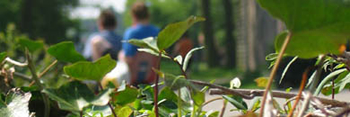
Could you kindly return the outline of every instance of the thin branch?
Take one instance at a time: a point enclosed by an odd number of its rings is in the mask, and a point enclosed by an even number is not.
[[[215,89],[211,89],[209,92],[210,95],[236,95],[237,92],[239,92],[242,94],[247,95],[251,95],[254,99],[254,97],[263,96],[264,92],[265,92],[264,90],[246,89],[230,89],[223,91],[225,90]],[[314,96],[316,99],[320,100],[320,102],[326,105],[330,105],[333,107],[344,107],[350,105],[350,102],[346,102],[325,98]],[[280,91],[270,91],[272,92],[272,96],[276,98],[283,98],[287,99],[295,97],[298,94],[292,93],[288,93]],[[244,98],[247,99],[252,99],[250,98]]]
[[[265,89],[265,93],[264,93],[261,105],[260,114],[260,115],[258,116],[263,117],[264,111],[264,106],[266,102],[267,96],[267,94],[270,89],[274,78],[277,71],[279,65],[283,57],[283,55],[286,49],[290,39],[292,37],[292,33],[290,32],[289,32],[285,40],[284,41],[283,45],[278,55],[278,57],[274,66],[270,74],[270,79],[269,77],[268,83]]]
[[[41,92],[44,88],[44,87],[41,83],[39,77],[37,75],[35,67],[32,59],[30,55],[29,54],[28,50],[26,48],[26,56],[28,63],[28,67],[32,75],[32,79],[34,79],[34,82],[35,80],[37,86],[38,86],[40,90]],[[45,109],[44,113],[45,117],[49,117],[50,115],[50,102],[48,96],[43,93],[41,93],[44,103],[45,107]]]
[[[48,72],[53,66],[57,64],[58,61],[56,60],[53,62],[41,72],[38,76],[40,78]]]
[[[306,84],[308,72],[309,72],[310,68],[308,68],[303,74],[302,78],[302,82],[301,82],[298,94],[296,98],[296,102],[295,100],[294,104],[287,117],[292,117],[293,115],[293,113],[300,100],[302,95],[302,91],[304,90]]]
[[[216,88],[220,89],[224,91],[230,92],[234,95],[237,95],[243,98],[248,99],[253,99],[254,97],[250,95],[247,95],[237,91],[233,90],[230,89],[222,86],[209,83],[201,81],[193,80],[189,80],[191,83],[199,85],[208,86],[210,88]]]
[[[227,103],[227,101],[225,100],[223,100],[223,106],[220,113],[219,117],[223,117],[226,109]]]
[[[208,101],[203,103],[202,106],[203,107],[208,104],[215,101],[224,99],[222,97],[218,97],[210,100],[208,100]]]
[[[27,76],[24,74],[17,72],[13,72],[13,75],[24,80],[28,81],[28,82],[32,81],[32,78],[28,76]]]
[[[311,100],[312,95],[309,91],[305,96],[305,99],[303,100],[304,102],[299,112],[297,117],[301,117],[305,114],[303,113],[308,109],[310,102],[310,98]]]
[[[5,61],[15,65],[17,66],[24,67],[28,65],[28,61],[27,61],[23,63],[10,59],[12,58],[7,57],[5,60]]]

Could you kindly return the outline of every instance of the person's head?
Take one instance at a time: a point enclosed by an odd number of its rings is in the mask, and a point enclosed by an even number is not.
[[[105,10],[101,11],[101,12],[97,22],[99,30],[112,30],[116,28],[117,27],[117,23],[114,13],[110,10]]]
[[[132,17],[134,22],[147,22],[149,18],[149,14],[148,9],[144,2],[135,2],[132,7],[131,12]]]

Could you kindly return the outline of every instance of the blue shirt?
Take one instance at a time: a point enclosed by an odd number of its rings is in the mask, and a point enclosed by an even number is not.
[[[149,37],[155,37],[157,36],[159,32],[159,28],[156,27],[152,25],[148,25],[138,24],[137,25],[129,28],[125,31],[123,40],[126,41],[122,46],[123,50],[124,50],[125,56],[130,57],[134,56],[136,54],[137,50],[138,47],[133,45],[129,43],[127,43],[128,40],[133,39],[143,39]]]

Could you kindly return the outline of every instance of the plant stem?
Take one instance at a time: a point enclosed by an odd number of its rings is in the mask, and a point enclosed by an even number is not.
[[[80,111],[80,117],[83,117],[83,111]]]
[[[322,67],[324,63],[326,57],[324,56],[326,55],[322,55],[321,59],[318,65],[317,66],[316,74],[315,74],[314,78],[311,78],[315,80],[312,82],[310,88],[309,86],[310,92],[314,92],[315,91],[317,86],[319,82],[322,71]]]
[[[169,56],[171,60],[175,62],[180,68],[183,75],[184,75],[185,79],[188,79],[186,72],[184,71],[182,67],[183,67],[179,62],[175,61],[175,59],[173,57]]]
[[[55,61],[51,63],[48,67],[45,68],[43,72],[41,72],[38,76],[39,79],[49,71],[57,62],[57,60],[55,60]],[[33,85],[35,81],[33,81],[28,85],[31,86]]]
[[[223,106],[221,110],[220,116],[218,117],[223,117],[226,109],[227,103],[227,101],[225,100],[223,100]]]
[[[211,89],[209,92],[210,95],[235,95],[236,92],[239,92],[246,95],[251,95],[254,99],[254,97],[263,96],[263,95],[265,91],[264,90],[260,90],[242,89],[228,89],[233,91],[226,91],[218,89]],[[333,107],[344,107],[350,105],[350,102],[346,102],[335,100],[330,99],[316,96],[313,97],[317,99],[321,102],[321,103],[326,105],[330,105]],[[281,91],[272,91],[272,96],[276,98],[283,98],[287,99],[292,98],[298,95],[293,93],[288,93]],[[251,98],[246,98],[249,99],[253,99]]]
[[[182,108],[182,106],[181,103],[182,105],[181,100],[181,91],[182,90],[178,89],[178,117],[181,117],[182,116],[181,112]]]
[[[266,101],[268,92],[270,89],[274,78],[277,71],[279,65],[283,57],[283,55],[286,49],[291,37],[292,37],[292,33],[290,32],[289,32],[285,40],[284,41],[283,46],[282,46],[277,59],[275,64],[270,74],[270,78],[269,78],[267,86],[266,86],[262,101],[260,112],[260,117],[263,117],[264,112],[264,108]]]
[[[27,61],[24,63],[19,62],[11,59],[12,58],[7,57],[5,60],[5,61],[17,66],[24,67],[28,65],[28,61]]]
[[[109,100],[108,105],[112,112],[114,117],[117,117],[117,115],[114,110],[112,105],[111,104]],[[100,82],[98,82],[98,85],[102,92],[103,88]]]
[[[224,99],[221,97],[217,97],[219,98],[215,98],[208,101],[202,104],[202,108],[203,107],[208,104],[214,101],[220,100]]]
[[[301,82],[298,94],[294,103],[294,104],[287,117],[292,117],[293,115],[293,113],[300,100],[302,93],[303,89],[304,90],[306,82],[308,77],[307,76],[310,69],[309,67],[303,74],[302,82]]]
[[[32,59],[30,55],[29,54],[28,50],[26,48],[26,56],[28,63],[28,67],[32,75],[32,80],[33,78],[36,84],[39,88],[40,92],[41,91],[45,88],[44,87],[41,83],[37,75],[35,67]],[[44,113],[45,117],[49,117],[50,115],[50,105],[49,98],[43,93],[41,93],[43,100],[44,101],[45,109]]]
[[[155,113],[156,117],[159,117],[158,108],[158,89],[159,75],[156,75],[155,83],[154,92],[154,103]],[[161,60],[161,56],[162,58],[161,53],[160,51],[159,53],[158,60],[158,64],[157,69],[160,70]]]

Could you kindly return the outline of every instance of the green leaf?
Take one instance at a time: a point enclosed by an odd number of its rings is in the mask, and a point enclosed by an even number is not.
[[[126,86],[125,89],[120,91],[119,89],[118,91],[114,96],[113,94],[113,99],[114,99],[116,104],[124,106],[124,105],[134,102],[136,100],[139,93],[138,90],[129,86]]]
[[[183,66],[183,68],[182,68],[185,72],[189,63],[189,61],[195,51],[199,50],[204,49],[204,46],[202,46],[200,47],[194,48],[189,51],[186,55],[184,59]]]
[[[159,34],[158,37],[157,45],[160,50],[163,50],[168,48],[169,47],[179,39],[193,24],[197,22],[204,21],[205,19],[201,17],[190,16],[187,20],[180,22],[175,23],[167,25]]]
[[[209,117],[219,117],[219,111],[214,111],[216,112],[213,112],[206,116]]]
[[[226,95],[221,96],[228,101],[238,109],[245,110],[249,109],[248,108],[244,101],[239,97],[233,98]]]
[[[156,52],[151,49],[145,48],[138,48],[137,50],[141,52],[145,52],[151,54],[155,56],[159,56],[159,53]],[[170,57],[164,54],[164,52],[160,55],[164,58],[170,59]]]
[[[204,92],[196,91],[192,91],[191,95],[195,105],[200,106],[205,102],[205,93]]]
[[[117,112],[116,110],[117,116],[118,117],[128,117],[132,114],[133,110],[127,105],[125,106],[123,106],[119,108],[116,108]]]
[[[26,116],[28,117],[29,115],[29,111],[28,104],[29,106],[29,101],[31,97],[32,96],[30,92],[26,93],[23,92],[18,89],[11,89],[7,94],[4,101],[3,100],[3,99],[0,99],[0,115],[4,117],[11,117]],[[0,97],[1,98],[1,95]]]
[[[158,98],[158,100],[163,100],[163,99],[174,102],[177,102],[178,99],[176,98],[178,98],[176,94],[169,88],[171,87],[167,87],[167,86],[163,88],[160,92]]]
[[[304,31],[304,32],[293,33],[293,35],[290,41],[286,50],[285,51],[285,55],[288,56],[297,56],[300,58],[307,59],[316,57],[322,54],[332,53],[333,54],[340,54],[342,51],[339,50],[343,44],[345,44],[347,38],[339,36],[335,34],[330,34],[319,32]],[[275,40],[275,48],[276,52],[279,52],[287,35],[287,32],[282,32]]]
[[[46,94],[53,100],[57,101],[60,109],[70,111],[81,111],[86,107],[91,105],[102,106],[106,105],[109,101],[110,100],[110,96],[109,96],[113,90],[114,89],[109,89],[102,91],[99,95],[95,95],[86,85],[81,83],[77,81],[74,81],[62,86],[58,89],[44,89],[42,92]]]
[[[181,88],[187,86],[193,87],[195,89],[192,83],[191,83],[186,79],[185,78],[183,75],[176,76],[172,74],[168,73],[164,73],[158,70],[154,69],[153,70],[162,78],[164,78],[165,85],[170,87],[172,90],[176,90]]]
[[[64,67],[64,72],[71,77],[72,77],[79,80],[92,80],[99,81],[109,72],[116,66],[116,61],[111,58],[110,55],[105,55],[107,56],[102,57],[96,61],[95,62],[81,61],[75,63]]]
[[[143,48],[152,49],[150,50],[154,51],[154,53],[159,53],[159,50],[157,46],[157,41],[156,39],[152,37],[147,37],[149,38],[140,39],[142,40],[138,39],[132,39],[128,40],[128,43],[132,44],[139,47]]]
[[[318,86],[315,92],[314,91],[314,95],[318,95],[321,91],[327,82],[328,83],[332,78],[333,80],[333,76],[334,77],[348,70],[345,68],[342,69],[340,69],[333,72],[326,76],[321,82]]]
[[[0,55],[0,64],[6,59],[7,55],[7,53],[5,52],[1,52]]]
[[[69,62],[74,63],[80,61],[85,61],[85,59],[81,54],[76,51],[74,46],[73,42],[68,41],[64,41],[64,42],[59,43],[48,48],[47,52],[51,55],[55,57],[57,60],[65,62]]]
[[[93,106],[86,107],[84,110],[84,115],[88,115],[88,117],[106,117],[113,114],[112,113],[112,112],[109,106],[108,105],[104,106],[97,106],[91,105]]]
[[[34,52],[38,50],[43,48],[44,44],[44,42],[40,40],[37,41],[31,40],[27,38],[20,38],[18,44],[19,42],[19,45],[23,48],[27,48],[30,52]]]
[[[342,44],[345,44],[350,35],[348,32],[350,31],[350,21],[348,20],[350,17],[350,11],[349,2],[345,0],[279,0],[257,0],[261,6],[269,12],[273,16],[279,19],[285,23],[288,30],[293,34],[286,51],[286,54],[290,56],[298,56],[301,58],[311,58],[316,57],[320,54],[324,54],[328,53],[339,54],[339,49]],[[280,38],[275,41],[276,43],[275,47],[278,52],[287,34],[288,33],[284,32],[277,38]]]
[[[284,77],[290,66],[298,57],[299,56],[295,56],[287,65],[284,69],[280,80],[279,83],[280,85],[281,83],[284,78]]]

